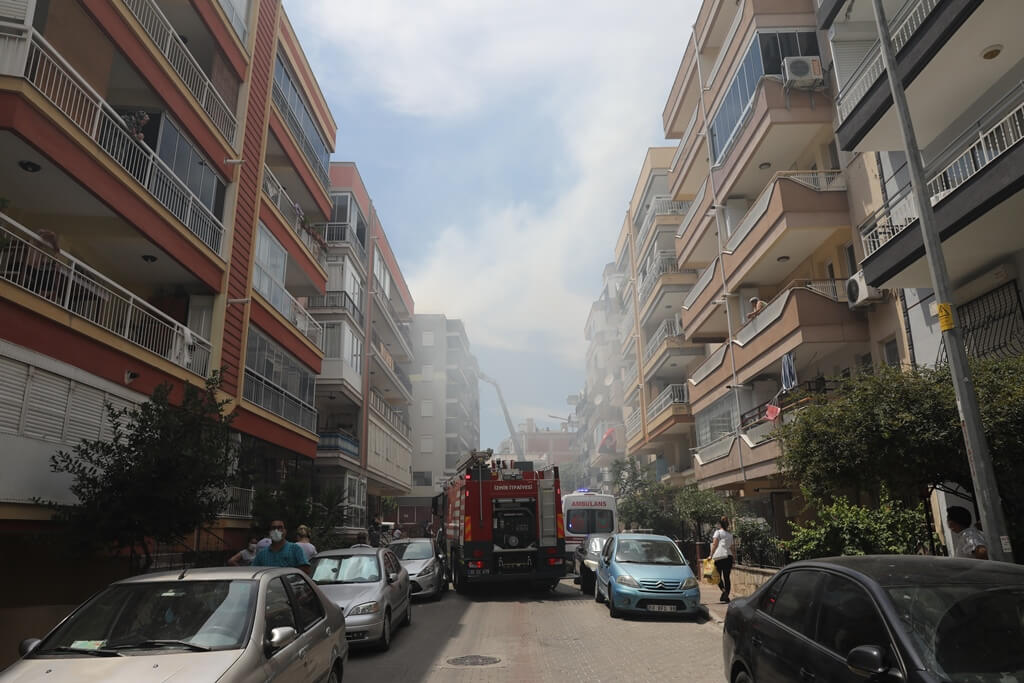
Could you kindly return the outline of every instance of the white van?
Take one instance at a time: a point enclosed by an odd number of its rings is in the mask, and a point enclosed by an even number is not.
[[[575,558],[576,549],[588,534],[597,533],[613,533],[617,528],[617,509],[614,495],[593,492],[583,488],[574,492],[562,496],[563,514],[565,529],[565,550],[568,558]]]

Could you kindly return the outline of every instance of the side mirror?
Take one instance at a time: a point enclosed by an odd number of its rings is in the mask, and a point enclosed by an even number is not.
[[[398,574],[393,572],[388,574],[387,579],[388,583],[393,583],[397,581],[398,579]]]
[[[276,651],[281,649],[292,643],[297,637],[297,631],[292,627],[277,627],[272,630],[266,645],[269,651]]]
[[[874,645],[863,645],[852,649],[847,656],[846,663],[849,669],[854,673],[865,678],[886,673],[889,669],[885,662],[885,655],[881,647]]]
[[[25,657],[37,648],[41,642],[41,640],[37,638],[29,638],[21,641],[18,650],[20,657]]]

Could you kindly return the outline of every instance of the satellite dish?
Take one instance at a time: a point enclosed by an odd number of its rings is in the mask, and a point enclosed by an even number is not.
[[[611,386],[614,382],[615,378],[612,373],[608,373],[605,378],[603,382],[605,386]]]
[[[603,403],[604,399],[604,395],[602,394],[596,394],[593,399],[594,406],[595,405],[600,405]]]

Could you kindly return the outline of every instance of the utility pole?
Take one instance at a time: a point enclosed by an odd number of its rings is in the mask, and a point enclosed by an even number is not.
[[[889,27],[881,0],[872,0],[879,37],[880,50],[901,128],[914,199],[918,207],[920,228],[938,307],[939,323],[949,362],[972,476],[975,499],[978,505],[987,544],[990,559],[1013,562],[1013,555],[986,437],[982,428],[981,416],[964,345],[953,306],[950,282],[925,178],[923,166],[902,82],[897,72]]]

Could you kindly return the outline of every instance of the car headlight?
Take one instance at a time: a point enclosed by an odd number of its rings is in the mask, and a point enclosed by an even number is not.
[[[374,614],[380,611],[380,604],[376,600],[371,602],[363,603],[352,608],[352,609],[349,613],[350,616],[370,614]]]
[[[432,564],[430,564],[421,571],[418,575],[418,577],[428,577],[432,575],[435,571],[435,566]]]
[[[682,590],[686,590],[698,588],[699,583],[695,577],[688,578],[682,583],[681,588]]]
[[[626,586],[634,588],[640,588],[639,584],[633,577],[624,574],[616,577],[616,583]]]

